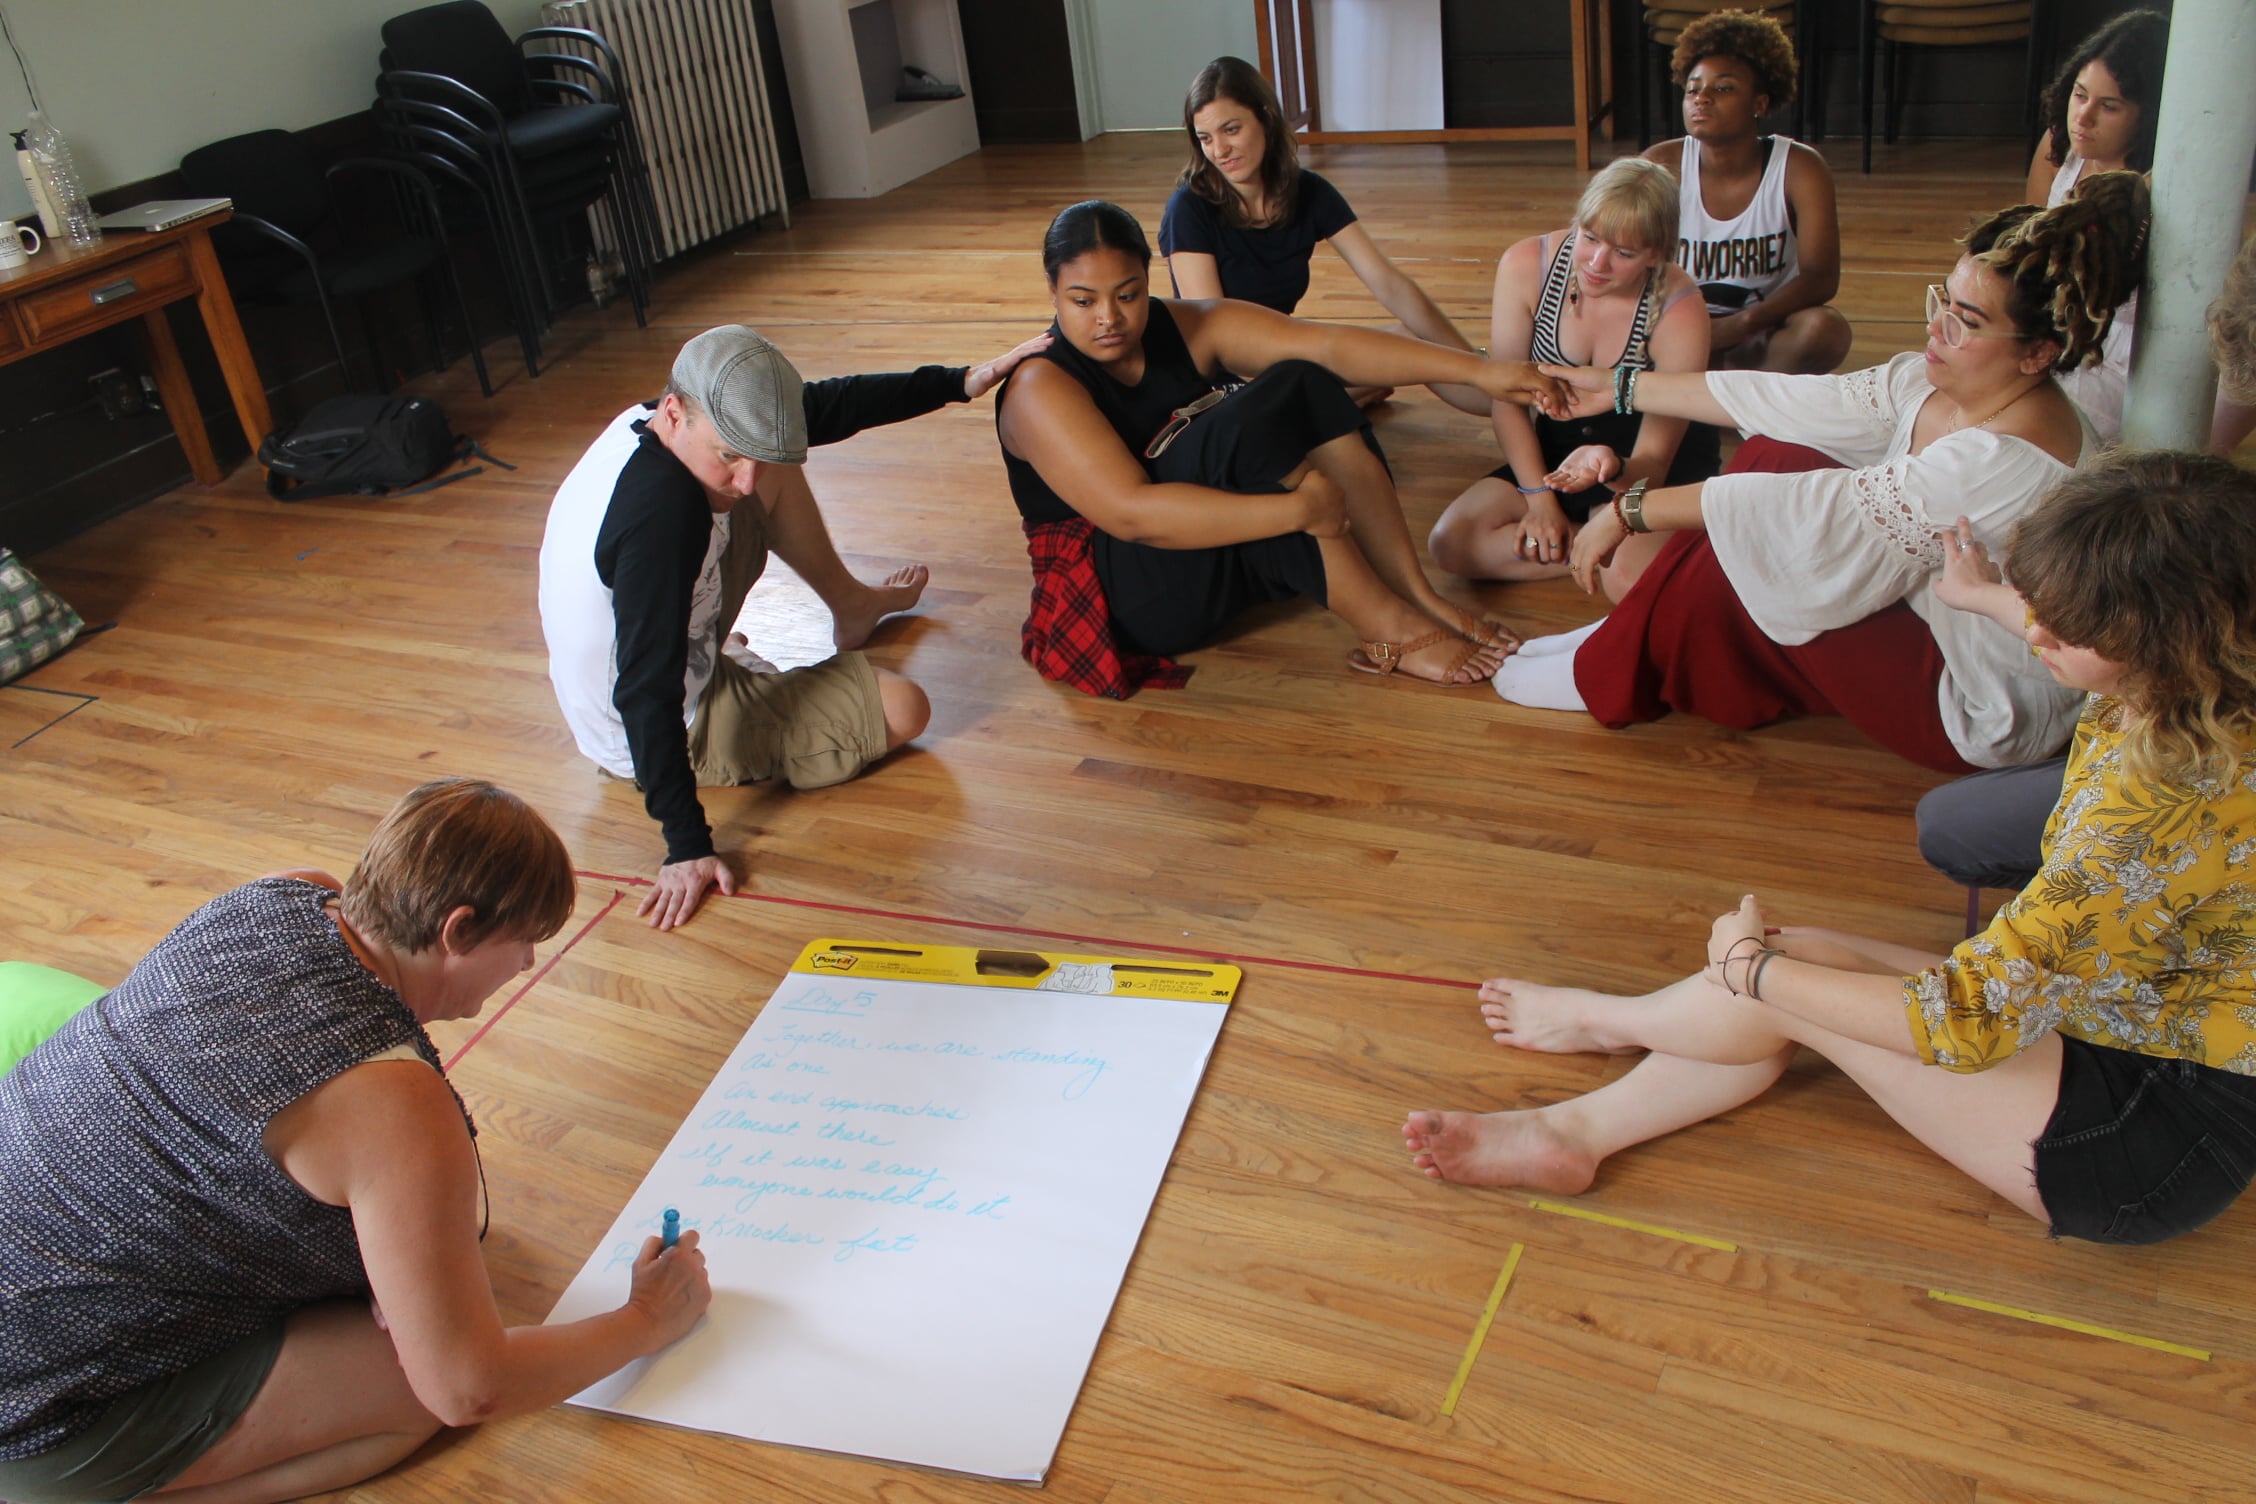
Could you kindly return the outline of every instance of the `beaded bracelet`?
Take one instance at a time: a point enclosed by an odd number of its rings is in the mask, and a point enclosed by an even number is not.
[[[1614,368],[1614,393],[1613,412],[1618,415],[1626,415],[1634,412],[1634,390],[1640,370],[1634,366],[1622,365]]]

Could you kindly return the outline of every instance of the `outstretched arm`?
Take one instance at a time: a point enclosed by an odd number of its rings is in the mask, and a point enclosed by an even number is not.
[[[1046,330],[993,359],[967,370],[964,380],[965,400],[974,400],[1000,383],[1026,358],[1048,348],[1054,336]]]
[[[1720,426],[1736,426],[1732,416],[1710,391],[1707,371],[1653,371],[1641,372],[1634,386],[1632,411],[1708,423]],[[1558,419],[1593,416],[1613,411],[1615,374],[1610,367],[1557,367],[1546,365],[1539,368],[1544,375],[1556,378],[1563,384],[1561,398],[1536,403],[1549,416]]]
[[[1311,466],[1298,488],[1283,493],[1244,495],[1183,483],[1155,483],[1072,376],[1048,361],[1028,365],[1012,384],[1002,411],[999,436],[1009,452],[1033,465],[1046,484],[1092,525],[1123,541],[1176,549],[1215,547],[1301,531],[1332,537],[1345,530],[1344,504],[1338,489]]]
[[[1336,233],[1329,242],[1375,298],[1410,331],[1422,340],[1469,352],[1473,347],[1418,283],[1396,266],[1367,234],[1360,222],[1351,223]]]
[[[1526,361],[1489,360],[1467,351],[1369,329],[1296,320],[1248,303],[1225,300],[1217,303],[1172,305],[1186,340],[1202,369],[1225,368],[1249,379],[1279,362],[1298,359],[1320,364],[1351,385],[1398,386],[1456,383],[1475,387],[1491,399],[1525,404],[1539,400],[1564,401],[1559,385]]]

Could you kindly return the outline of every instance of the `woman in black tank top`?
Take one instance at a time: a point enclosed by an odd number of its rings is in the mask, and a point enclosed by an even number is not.
[[[1246,606],[1302,594],[1345,618],[1360,639],[1353,666],[1456,685],[1485,682],[1514,641],[1500,624],[1442,598],[1424,574],[1383,459],[1342,383],[1408,386],[1439,380],[1477,385],[1498,401],[1525,402],[1552,385],[1526,362],[1499,362],[1373,331],[1302,323],[1249,304],[1158,301],[1148,297],[1149,246],[1132,215],[1094,200],[1061,212],[1045,238],[1044,261],[1058,320],[1050,349],[1022,364],[997,396],[997,428],[1014,499],[1027,526],[1037,570],[1036,618],[1028,623],[1028,656],[1047,672],[1101,693],[1126,693],[1035,654],[1035,637],[1059,625],[1044,621],[1045,571],[1060,568],[1056,533],[1080,540],[1107,609],[1102,623],[1124,654],[1166,655],[1201,646]],[[1250,379],[1226,397],[1214,397],[1228,371]]]
[[[1555,364],[1627,365],[1640,370],[1704,371],[1708,349],[1708,316],[1689,275],[1673,264],[1679,206],[1678,184],[1664,168],[1633,158],[1615,161],[1593,178],[1581,199],[1573,228],[1513,244],[1499,261],[1491,330],[1493,353]],[[1428,540],[1432,557],[1445,570],[1475,578],[1525,580],[1565,575],[1572,539],[1595,506],[1610,504],[1612,492],[1644,477],[1659,486],[1706,480],[1719,469],[1718,432],[1709,426],[1636,414],[1561,419],[1497,403],[1491,419],[1505,464],[1473,483],[1445,510]]]

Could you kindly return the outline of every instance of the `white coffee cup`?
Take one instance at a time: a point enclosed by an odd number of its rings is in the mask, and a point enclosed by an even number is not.
[[[41,248],[41,240],[37,232],[28,226],[18,226],[14,221],[0,220],[0,270],[25,265],[30,254],[35,253]],[[28,247],[21,237],[29,237]]]

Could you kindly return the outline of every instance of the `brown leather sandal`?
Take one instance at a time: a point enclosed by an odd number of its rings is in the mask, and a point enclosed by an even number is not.
[[[1385,676],[1394,675],[1408,655],[1439,643],[1455,640],[1464,642],[1463,650],[1446,667],[1438,679],[1415,674],[1410,677],[1446,688],[1467,688],[1488,682],[1491,675],[1458,682],[1453,676],[1482,651],[1483,645],[1446,629],[1437,629],[1412,640],[1398,644],[1376,641],[1361,642],[1349,659],[1350,666],[1357,671]]]
[[[1445,602],[1457,620],[1459,635],[1476,644],[1503,649],[1508,652],[1515,651],[1521,646],[1523,640],[1500,621],[1483,616],[1455,602]]]

